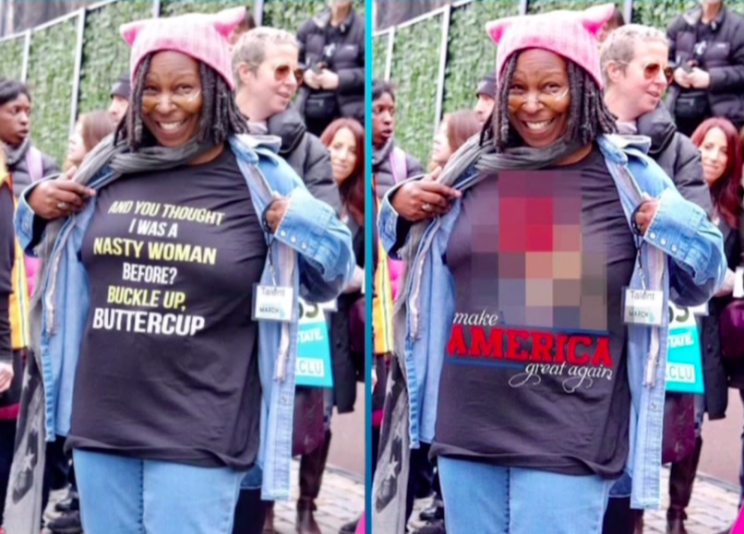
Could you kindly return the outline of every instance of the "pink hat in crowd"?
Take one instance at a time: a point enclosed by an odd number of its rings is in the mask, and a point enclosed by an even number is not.
[[[596,35],[602,27],[611,17],[615,9],[614,4],[606,4],[590,8],[584,11],[556,11],[534,15],[504,18],[488,23],[486,29],[492,40],[498,45],[497,54],[497,70],[499,82],[503,80],[503,70],[509,58],[515,53],[522,50],[536,48],[550,51],[574,62],[589,73],[601,89],[603,86]]]
[[[130,63],[130,74],[133,82],[138,68],[145,57],[152,52],[173,51],[182,53],[209,66],[222,76],[231,89],[235,88],[231,64],[231,56],[227,39],[230,34],[245,18],[246,7],[236,7],[212,15],[198,14],[189,14],[176,17],[151,19],[124,24],[120,28],[120,33],[132,49]]]

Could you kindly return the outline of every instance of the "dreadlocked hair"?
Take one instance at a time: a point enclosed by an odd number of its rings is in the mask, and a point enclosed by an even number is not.
[[[566,138],[576,140],[582,145],[591,144],[599,135],[617,133],[617,127],[614,118],[605,105],[602,93],[594,80],[587,72],[572,61],[568,61],[569,92],[571,99]],[[503,80],[498,89],[498,100],[490,119],[486,121],[481,136],[481,143],[488,141],[493,142],[497,152],[502,152],[507,148],[520,145],[524,143],[509,123],[508,104],[509,90],[516,70],[518,55],[514,55],[506,62]]]
[[[200,61],[199,66],[203,104],[200,116],[199,130],[197,134],[197,141],[201,144],[219,145],[225,143],[230,135],[248,133],[247,121],[238,108],[232,91],[223,78],[210,67]],[[131,102],[126,115],[117,128],[115,136],[115,143],[125,138],[131,151],[135,152],[142,147],[155,145],[156,141],[151,132],[144,127],[142,116],[142,100],[148,74],[154,53],[151,53],[144,58],[137,72],[132,93]]]

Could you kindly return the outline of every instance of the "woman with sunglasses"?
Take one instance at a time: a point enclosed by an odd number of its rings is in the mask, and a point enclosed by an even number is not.
[[[337,184],[334,178],[328,149],[319,138],[308,131],[301,116],[291,102],[302,79],[302,72],[298,66],[299,45],[296,38],[286,31],[269,27],[259,27],[244,34],[232,49],[232,66],[237,85],[236,100],[241,111],[248,119],[248,127],[252,133],[276,136],[282,141],[278,152],[298,175],[315,198],[324,202],[340,213],[342,207]],[[244,480],[236,515],[234,533],[274,532],[273,503],[261,504],[259,487],[253,474]],[[323,407],[323,390],[316,388],[297,387],[297,406],[301,406],[295,417],[301,420],[318,422],[318,426],[308,424],[296,425],[294,442],[303,444],[304,450],[294,449],[293,455],[316,455],[325,448],[324,439],[315,439],[314,436],[324,436],[321,419],[308,417],[306,412],[316,406]],[[315,534],[319,531],[313,515],[314,507],[313,498],[299,500],[298,506],[298,532]]]
[[[230,534],[241,481],[252,467],[261,466],[261,486],[267,498],[288,499],[298,331],[298,296],[316,303],[334,299],[350,281],[355,264],[349,232],[330,207],[312,197],[299,178],[266,140],[246,135],[247,126],[232,96],[234,87],[227,36],[244,19],[244,7],[215,14],[135,21],[120,28],[131,49],[132,96],[127,115],[115,132],[87,156],[73,179],[46,180],[24,193],[16,218],[21,243],[42,257],[41,295],[31,312],[33,357],[28,359],[6,518],[6,531],[21,534],[38,533],[43,439],[63,434],[74,457],[84,531],[89,534]]]
[[[377,220],[380,237],[389,253],[404,260],[407,268],[395,312],[395,348],[389,378],[378,467],[373,484],[373,530],[393,534],[404,533],[405,468],[412,449],[428,441],[438,462],[448,534],[485,532],[573,534],[599,531],[611,488],[626,472],[632,475],[633,507],[658,507],[661,499],[659,484],[668,323],[661,311],[670,299],[683,306],[705,303],[722,283],[726,269],[720,234],[701,208],[682,198],[664,172],[629,139],[615,135],[616,123],[604,104],[596,34],[615,9],[611,3],[581,12],[564,11],[502,19],[488,24],[488,34],[498,44],[496,70],[499,82],[497,110],[482,134],[465,143],[436,179],[409,180],[389,190]]]
[[[250,132],[257,135],[267,134],[279,137],[281,141],[279,153],[298,174],[314,197],[323,201],[339,212],[341,205],[338,188],[333,176],[328,150],[316,135],[310,133],[297,109],[292,102],[302,78],[302,71],[298,66],[299,44],[296,38],[286,31],[269,27],[260,27],[249,31],[241,37],[232,50],[232,67],[237,86],[236,97],[239,109],[248,119]]]
[[[731,122],[723,118],[713,118],[704,120],[692,135],[692,141],[700,150],[705,180],[713,206],[712,220],[722,232],[728,269],[724,284],[708,304],[708,313],[701,318],[700,329],[705,391],[696,404],[695,447],[691,454],[677,462],[672,463],[670,473],[670,506],[668,510],[668,534],[687,534],[684,522],[690,501],[703,443],[701,436],[704,414],[708,414],[708,420],[719,420],[725,417],[728,404],[728,386],[734,387],[744,394],[744,365],[741,359],[725,358],[723,348],[723,333],[720,328],[722,313],[734,298],[736,270],[742,263],[742,247],[740,231],[742,222],[742,157],[738,132]],[[744,488],[744,476],[740,475],[740,482]]]

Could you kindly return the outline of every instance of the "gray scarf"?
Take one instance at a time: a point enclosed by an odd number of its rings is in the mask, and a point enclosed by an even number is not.
[[[372,523],[374,531],[389,534],[405,534],[406,522],[405,506],[410,455],[409,412],[410,407],[404,358],[409,316],[412,330],[410,334],[415,340],[419,335],[419,313],[421,274],[428,255],[428,249],[420,249],[425,232],[432,225],[438,224],[437,220],[425,220],[412,225],[405,248],[401,252],[401,258],[407,263],[404,278],[395,306],[394,319],[395,352],[392,356],[387,383],[378,465],[374,478],[372,492]],[[438,180],[445,185],[465,190],[490,175],[496,175],[503,170],[527,170],[545,168],[575,153],[582,147],[576,142],[563,139],[548,148],[515,147],[498,154],[490,138],[481,143],[480,136],[476,135],[467,141],[449,160]],[[476,179],[464,187],[459,186],[458,179],[473,165],[478,173]]]
[[[6,157],[8,167],[13,167],[24,158],[26,153],[31,146],[31,142],[30,137],[27,137],[19,146],[14,148],[7,144],[4,144],[4,149]]]
[[[60,233],[67,218],[62,218],[47,222],[43,240],[35,250],[41,261],[38,283],[31,303],[30,322],[32,357],[28,357],[23,379],[23,386],[14,457],[10,475],[3,525],[6,531],[15,534],[37,534],[40,530],[43,479],[45,460],[45,405],[41,369],[41,344],[42,313],[46,311],[48,333],[54,332],[55,322],[56,277],[60,256],[53,260],[50,254],[59,240],[60,251],[69,237],[69,232]],[[187,163],[212,147],[200,145],[194,140],[179,148],[149,147],[140,149],[134,154],[122,140],[114,146],[112,134],[99,144],[86,158],[74,178],[75,182],[86,185],[107,166],[113,170],[113,179],[123,174],[170,169]]]

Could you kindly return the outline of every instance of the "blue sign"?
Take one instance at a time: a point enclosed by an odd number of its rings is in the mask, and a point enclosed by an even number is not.
[[[333,388],[333,376],[331,362],[331,353],[327,321],[324,313],[318,313],[318,305],[303,303],[301,307],[303,312],[298,325],[298,343],[296,369],[296,384],[301,386]]]
[[[704,393],[704,387],[700,338],[693,310],[678,308],[670,304],[670,324],[668,344],[668,358],[666,372],[666,390],[672,392],[698,394]]]

